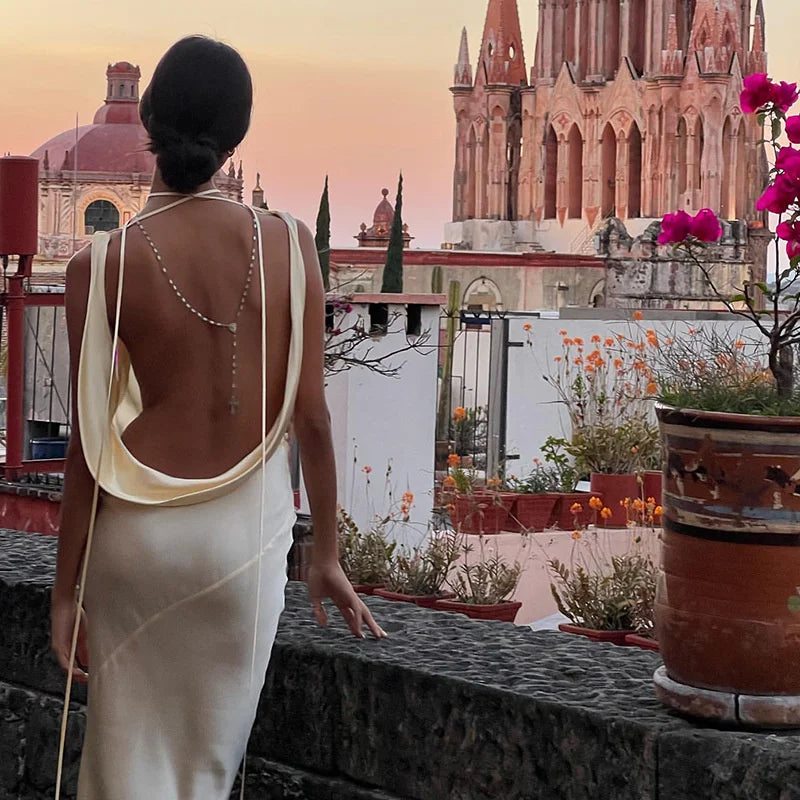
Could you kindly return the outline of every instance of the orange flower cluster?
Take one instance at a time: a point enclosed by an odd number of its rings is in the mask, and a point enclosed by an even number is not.
[[[460,422],[466,419],[467,413],[465,408],[461,407],[457,407],[453,413],[453,417],[456,422]]]
[[[414,493],[408,491],[403,494],[401,503],[400,507],[400,511],[403,516],[407,518],[409,515],[411,507],[414,502]]]
[[[449,467],[454,468],[459,467],[462,460],[460,456],[456,454],[450,454],[448,457],[448,463]]]

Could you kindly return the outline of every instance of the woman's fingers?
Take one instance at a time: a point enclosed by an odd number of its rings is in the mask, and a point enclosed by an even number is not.
[[[312,607],[317,624],[322,627],[327,627],[328,622],[325,610],[321,600],[317,599],[312,599]]]
[[[363,612],[364,619],[368,627],[376,638],[387,638],[388,634],[380,627],[374,619],[368,607],[364,604],[364,614]]]
[[[75,682],[84,684],[88,683],[88,673],[75,664],[72,668],[72,677]],[[70,671],[70,660],[68,651],[60,650],[56,652],[57,659],[62,669],[67,673]]]

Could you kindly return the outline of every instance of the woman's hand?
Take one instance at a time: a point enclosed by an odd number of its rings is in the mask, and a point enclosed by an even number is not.
[[[327,616],[322,603],[323,599],[330,598],[336,605],[353,634],[359,638],[363,638],[363,627],[365,623],[376,638],[384,638],[388,635],[376,624],[369,610],[355,591],[338,562],[333,562],[320,565],[310,565],[307,584],[316,620],[321,627],[327,626]]]
[[[74,598],[63,595],[53,594],[51,601],[51,648],[55,655],[59,664],[65,672],[69,672],[70,653],[77,606]],[[72,675],[74,681],[84,684],[88,683],[88,675],[86,671],[77,665],[77,661],[85,666],[89,666],[88,644],[85,612],[81,608],[81,617],[77,645],[76,662],[73,666]]]

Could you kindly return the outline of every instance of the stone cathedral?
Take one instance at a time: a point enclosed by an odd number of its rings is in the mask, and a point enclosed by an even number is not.
[[[467,31],[463,31],[452,90],[457,128],[452,222],[446,226],[445,247],[477,250],[545,250],[566,253],[595,253],[614,222],[611,238],[628,248],[666,213],[681,209],[691,212],[708,206],[733,223],[724,227],[741,263],[749,232],[764,227],[754,202],[764,184],[766,164],[756,120],[741,113],[739,98],[744,74],[766,71],[765,24],[762,0],[711,0],[539,0],[538,36],[532,57],[526,58],[516,0],[490,0],[483,36],[475,60],[471,61]]]

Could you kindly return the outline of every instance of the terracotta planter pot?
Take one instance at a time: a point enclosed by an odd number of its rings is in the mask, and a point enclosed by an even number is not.
[[[384,589],[375,589],[373,595],[384,599],[415,604],[421,607],[428,608],[435,608],[437,601],[454,597],[453,593],[442,593],[437,595],[427,596],[422,596],[410,595],[394,592]]]
[[[450,600],[437,600],[435,606],[439,610],[461,613],[473,619],[484,620],[494,620],[508,622],[514,622],[517,614],[522,605],[522,602],[507,602],[491,605],[476,605]]]
[[[649,498],[653,498],[658,506],[663,504],[663,472],[659,471],[646,471],[643,475],[642,494],[642,498],[646,503]]]
[[[645,650],[656,652],[660,652],[660,648],[657,641],[634,633],[635,634],[629,634],[625,639],[626,644],[630,646],[635,646]]]
[[[478,491],[470,495],[457,495],[453,523],[454,527],[464,533],[475,534],[496,534],[508,529],[509,525],[509,514],[512,508],[514,495],[510,493]]]
[[[760,695],[761,706],[769,705],[768,696],[781,696],[782,720],[800,722],[800,615],[789,610],[789,598],[797,593],[800,574],[800,419],[677,410],[659,405],[657,410],[664,440],[667,465],[664,499],[662,563],[656,602],[656,634],[669,678],[682,685],[741,695]]]
[[[375,585],[371,585],[353,584],[353,588],[357,593],[367,595],[374,595],[375,590],[384,588],[384,584]]]
[[[630,646],[626,639],[636,631],[628,630],[604,631],[586,628],[576,625],[564,623],[559,625],[559,630],[563,632],[586,637],[593,641],[609,643],[619,646]]]
[[[640,496],[640,488],[636,474],[625,474],[613,475],[597,473],[592,473],[590,480],[591,489],[593,494],[601,495],[605,505],[611,510],[612,516],[604,522],[604,527],[615,528],[623,528],[627,526],[628,518],[627,510],[620,504],[627,499],[634,500]]]
[[[543,531],[550,525],[553,520],[556,505],[559,501],[559,495],[548,493],[544,494],[516,494],[509,518],[509,528],[515,532],[524,531]]]
[[[583,525],[589,522],[591,518],[591,510],[588,504],[593,494],[585,492],[576,492],[574,493],[561,493],[556,495],[556,501],[552,518],[548,526],[555,526],[561,530],[570,531],[574,530],[576,526],[576,521]],[[581,513],[577,515],[577,520],[570,510],[577,502],[582,508]]]

